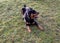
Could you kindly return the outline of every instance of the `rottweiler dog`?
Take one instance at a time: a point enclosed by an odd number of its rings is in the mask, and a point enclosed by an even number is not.
[[[26,27],[29,33],[30,32],[31,32],[30,26],[32,25],[36,25],[40,30],[44,30],[42,26],[36,21],[36,18],[38,18],[38,14],[40,13],[34,10],[30,10],[28,13],[28,16],[27,14],[25,15]],[[23,13],[24,15],[24,12],[27,10],[24,10]],[[26,7],[26,6],[25,5],[25,7]],[[25,9],[25,8],[24,7],[24,9]]]

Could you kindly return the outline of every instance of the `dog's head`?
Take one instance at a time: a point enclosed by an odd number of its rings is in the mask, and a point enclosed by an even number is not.
[[[38,16],[39,12],[34,12],[36,13],[31,13],[31,17],[30,15],[31,19],[38,18]]]

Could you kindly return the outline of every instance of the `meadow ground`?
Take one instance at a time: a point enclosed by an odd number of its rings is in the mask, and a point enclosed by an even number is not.
[[[60,0],[0,0],[0,43],[60,43]],[[31,7],[36,10],[40,12],[38,20],[42,26],[43,26],[45,30],[44,31],[40,31],[39,28],[38,30],[36,26],[31,26],[32,30],[32,31],[30,34],[25,28],[25,24],[22,19],[21,8],[22,8],[24,4],[26,4],[30,7]]]

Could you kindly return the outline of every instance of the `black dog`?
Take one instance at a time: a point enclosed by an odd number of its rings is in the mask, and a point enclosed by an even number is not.
[[[22,14],[24,15],[25,14],[25,18],[24,16],[26,23],[26,27],[28,30],[28,32],[31,32],[30,25],[36,25],[40,30],[44,30],[43,29],[36,20],[37,16],[38,16],[39,12],[36,11],[31,8],[30,7],[27,13],[24,12],[26,12],[26,6],[25,4],[23,9],[22,7]],[[28,16],[27,14],[28,12]],[[31,9],[31,10],[30,11],[30,9]]]

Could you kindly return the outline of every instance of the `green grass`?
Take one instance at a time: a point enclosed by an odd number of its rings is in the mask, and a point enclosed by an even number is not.
[[[32,0],[23,0],[25,1],[21,0],[1,0],[0,3],[0,43],[14,43],[12,42],[17,43],[60,43],[60,0],[34,0],[36,1]],[[36,26],[31,26],[32,31],[30,34],[25,28],[25,24],[22,19],[21,8],[22,8],[24,4],[26,4],[30,7],[31,7],[36,10],[40,12],[38,20],[43,27],[44,27],[45,31],[42,31],[38,30]]]

